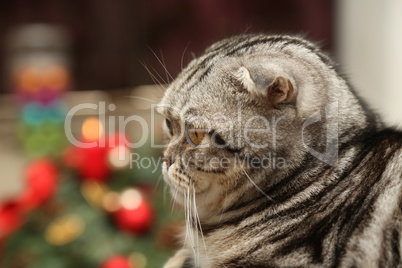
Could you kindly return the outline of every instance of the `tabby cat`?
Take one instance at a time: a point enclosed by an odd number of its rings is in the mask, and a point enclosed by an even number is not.
[[[160,113],[166,117],[165,131],[168,139],[164,155],[163,175],[175,202],[185,209],[186,227],[183,233],[183,247],[165,264],[166,268],[203,267],[402,267],[401,253],[402,243],[402,134],[395,130],[384,127],[379,118],[371,112],[337,71],[334,62],[314,44],[301,38],[283,35],[241,35],[215,43],[200,57],[193,60],[169,86],[158,107]]]

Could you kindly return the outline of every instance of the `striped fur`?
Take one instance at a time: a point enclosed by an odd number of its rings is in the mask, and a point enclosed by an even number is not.
[[[402,245],[402,133],[385,127],[376,115],[372,113],[339,74],[333,61],[315,45],[301,38],[292,36],[242,35],[221,41],[208,48],[202,56],[192,61],[168,88],[160,104],[159,110],[168,120],[165,126],[169,142],[164,153],[166,158],[163,168],[164,179],[170,187],[174,201],[184,208],[186,219],[186,229],[183,234],[183,248],[165,264],[166,268],[203,267],[402,267],[401,251]],[[192,128],[205,135],[199,144],[191,141],[190,132]],[[292,90],[284,92],[281,87],[286,84]],[[279,76],[283,84],[275,82]],[[280,98],[284,93],[292,95]]]

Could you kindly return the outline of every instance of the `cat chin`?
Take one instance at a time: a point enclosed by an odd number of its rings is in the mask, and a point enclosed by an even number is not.
[[[193,176],[189,176],[182,172],[178,171],[174,163],[168,170],[165,165],[162,168],[162,172],[164,180],[170,187],[173,193],[178,191],[184,194],[188,193],[193,194],[201,194],[207,191],[211,187],[211,183],[213,179],[212,176],[208,175],[200,176],[202,175]]]
[[[183,209],[190,204],[192,206],[195,200],[198,215],[201,220],[206,220],[213,216],[221,213],[223,202],[224,204],[224,199],[222,199],[223,193],[222,189],[212,186],[207,190],[203,192],[195,194],[195,199],[192,199],[193,197],[187,198],[187,195],[173,186],[170,186],[170,189],[173,201]]]
[[[208,187],[202,189],[197,191],[181,185],[177,185],[177,182],[173,181],[165,172],[164,179],[169,186],[171,195],[174,203],[184,208],[191,198],[191,202],[195,201],[200,218],[203,218],[211,214],[215,211],[220,211],[221,207],[220,206],[221,202],[217,202],[217,200],[220,200],[222,195],[222,190],[220,186],[216,184],[212,183],[208,184]]]

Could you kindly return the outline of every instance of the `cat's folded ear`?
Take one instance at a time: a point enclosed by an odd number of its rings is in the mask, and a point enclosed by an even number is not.
[[[273,106],[280,103],[290,102],[293,98],[295,93],[294,87],[289,77],[285,74],[279,71],[275,68],[267,68],[264,66],[255,66],[253,67],[240,67],[236,73],[236,77],[245,89],[254,97],[260,99],[263,97],[267,102]]]

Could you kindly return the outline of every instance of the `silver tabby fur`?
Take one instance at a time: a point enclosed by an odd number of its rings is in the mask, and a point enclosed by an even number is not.
[[[160,103],[159,112],[169,120],[165,129],[168,140],[165,152],[166,162],[163,167],[164,179],[170,187],[174,201],[185,209],[186,229],[183,234],[183,247],[165,264],[164,268],[200,267],[401,267],[402,229],[402,133],[384,127],[376,115],[370,111],[336,70],[334,64],[316,45],[296,36],[241,35],[215,43],[200,57],[192,61],[169,87]],[[186,129],[190,125],[207,133],[200,144],[191,144]],[[293,89],[288,92],[272,89],[279,76]],[[265,156],[270,162],[269,166],[258,165],[258,160]],[[213,165],[210,159],[226,161],[224,165]],[[329,157],[319,157],[312,152],[327,152]]]

